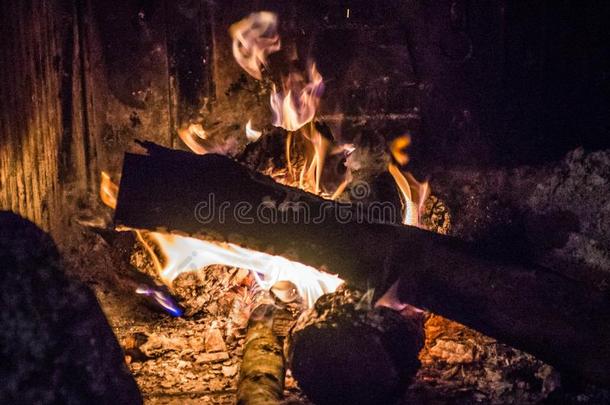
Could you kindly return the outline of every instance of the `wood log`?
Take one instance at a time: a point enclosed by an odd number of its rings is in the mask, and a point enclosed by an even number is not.
[[[116,226],[166,231],[239,244],[251,249],[279,255],[338,274],[355,286],[363,288],[374,286],[379,296],[398,281],[393,298],[442,315],[536,356],[562,370],[599,383],[610,384],[610,344],[610,301],[606,293],[588,288],[580,282],[523,261],[499,259],[475,245],[412,227],[360,221],[345,216],[357,211],[354,206],[328,201],[296,189],[277,184],[269,178],[250,171],[228,158],[217,155],[197,155],[146,144],[148,155],[126,154],[115,216]],[[292,206],[283,205],[282,220],[272,221],[251,211],[259,207],[270,208],[274,201],[277,207],[288,201]],[[247,221],[233,215],[238,204],[252,207]],[[309,220],[294,215],[296,201],[308,208]],[[231,209],[221,209],[229,203]]]
[[[242,405],[274,405],[279,404],[283,396],[285,372],[285,367],[282,346],[272,330],[271,320],[268,315],[273,312],[273,307],[263,304],[254,310],[249,323],[244,345],[244,353],[238,385],[237,404]]]
[[[0,211],[0,261],[2,265],[0,281],[0,299],[3,309],[0,333],[0,345],[2,349],[0,368],[0,403],[92,403],[143,404],[136,382],[124,363],[124,354],[93,292],[81,283],[68,276],[57,247],[49,235],[31,222],[11,212]]]
[[[420,365],[418,354],[423,346],[423,317],[410,319],[391,309],[383,307],[373,309],[365,303],[366,297],[362,292],[342,286],[337,292],[322,296],[311,309],[303,313],[292,329],[286,344],[287,358],[294,377],[309,398],[318,405],[343,403],[354,404],[392,404],[401,398]]]

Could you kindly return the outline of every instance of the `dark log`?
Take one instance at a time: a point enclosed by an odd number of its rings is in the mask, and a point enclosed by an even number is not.
[[[292,329],[286,347],[287,356],[292,373],[307,396],[318,405],[343,403],[354,404],[392,404],[401,398],[420,365],[418,354],[423,346],[423,319],[408,319],[392,309],[381,307],[372,310],[366,303],[365,293],[341,286],[337,292],[323,296],[316,302],[315,307],[303,313]]]
[[[9,212],[0,211],[0,302],[2,309],[0,335],[0,403],[6,404],[27,403],[55,403],[142,404],[142,399],[135,381],[124,363],[124,355],[92,291],[66,275],[56,246],[51,237],[31,222]]]
[[[348,213],[354,213],[354,206],[328,201],[296,189],[277,184],[269,178],[250,171],[228,158],[217,155],[200,156],[147,144],[148,155],[126,154],[115,219],[117,226],[166,231],[240,244],[252,249],[276,254],[336,273],[357,287],[375,286],[378,296],[398,280],[396,300],[430,310],[532,354],[561,369],[598,383],[610,384],[610,344],[610,301],[605,293],[587,288],[584,284],[538,266],[496,258],[472,244],[412,227],[345,219]],[[284,221],[266,221],[251,208],[248,224],[233,215],[237,203],[257,207],[270,202],[301,202],[306,206],[311,218],[324,218],[316,222],[284,214]],[[223,203],[231,206],[221,215]],[[293,215],[296,209],[286,209],[284,213]]]
[[[279,404],[283,396],[285,373],[285,367],[282,347],[278,339],[274,334],[272,328],[272,320],[270,316],[273,312],[274,307],[263,304],[255,309],[250,319],[244,345],[244,353],[238,385],[237,400],[238,405],[272,405]]]

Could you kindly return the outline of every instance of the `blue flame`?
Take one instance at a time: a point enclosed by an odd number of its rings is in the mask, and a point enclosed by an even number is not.
[[[173,317],[178,317],[182,316],[184,312],[170,294],[163,291],[155,287],[149,286],[144,284],[139,286],[135,291],[137,293],[151,298],[155,302],[163,309]]]

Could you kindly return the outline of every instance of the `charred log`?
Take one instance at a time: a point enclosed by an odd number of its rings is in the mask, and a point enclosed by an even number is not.
[[[306,394],[317,404],[393,404],[401,397],[420,366],[418,354],[423,345],[423,323],[416,319],[407,319],[394,310],[382,307],[371,310],[360,292],[346,288],[342,288],[335,293],[322,296],[316,303],[315,307],[303,314],[293,328],[286,349],[292,372]]]
[[[0,403],[118,403],[141,404],[142,400],[136,383],[126,367],[121,349],[94,295],[88,288],[66,276],[57,248],[49,235],[30,222],[12,213],[0,210],[0,262],[3,270],[0,279],[0,303],[2,307],[0,338]]]
[[[398,281],[394,300],[430,310],[532,354],[560,369],[600,383],[610,383],[610,376],[606,371],[610,365],[610,301],[606,293],[591,289],[578,281],[523,261],[509,261],[483,251],[476,245],[411,227],[369,222],[357,216],[357,206],[329,201],[274,182],[269,178],[250,171],[226,157],[215,155],[200,156],[147,144],[148,155],[126,154],[115,219],[119,227],[161,230],[243,245],[251,249],[284,256],[308,265],[334,272],[358,287],[375,286],[379,295]],[[257,208],[269,209],[279,216],[273,221],[256,214]],[[307,209],[309,221],[295,214],[294,202]],[[243,207],[249,207],[249,216],[244,213]]]

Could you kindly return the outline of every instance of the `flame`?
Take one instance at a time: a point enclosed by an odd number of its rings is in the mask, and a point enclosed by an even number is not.
[[[163,283],[171,288],[172,282],[182,273],[192,271],[212,265],[223,265],[245,269],[252,271],[255,279],[261,288],[268,290],[279,281],[288,281],[296,285],[299,294],[310,308],[321,295],[335,291],[344,282],[338,276],[320,271],[312,267],[277,256],[244,248],[234,244],[217,242],[204,241],[199,239],[162,233],[139,230],[134,230],[137,237],[149,255]],[[115,209],[119,188],[106,173],[102,171],[102,179],[100,187],[100,194],[104,203]],[[167,309],[175,310],[162,295],[138,288],[137,293],[151,295]],[[153,244],[160,249],[162,259],[156,254]]]
[[[203,128],[201,124],[191,124],[186,128],[182,128],[177,131],[180,138],[194,153],[202,155],[208,153],[208,149],[205,145],[208,138],[208,136],[206,132]]]
[[[101,173],[100,194],[101,199],[103,203],[109,207],[114,209],[116,208],[118,192],[118,186],[114,183],[112,181],[110,177],[106,172],[102,171]]]
[[[309,133],[302,131],[304,137],[306,141],[306,159],[301,171],[299,179],[299,187],[305,190],[312,189],[314,194],[320,194],[320,182],[325,160],[331,143],[317,131],[313,125],[311,125]]]
[[[313,305],[319,296],[334,291],[343,281],[338,276],[322,272],[311,267],[282,257],[252,250],[229,243],[225,243],[205,241],[193,238],[154,232],[147,233],[161,249],[165,260],[160,275],[163,282],[169,286],[177,276],[184,272],[192,271],[215,264],[223,265],[251,270],[259,286],[268,291],[277,281],[289,281],[295,284],[300,295],[309,306]]]
[[[252,129],[251,122],[251,120],[249,120],[246,125],[245,128],[246,136],[249,142],[254,142],[259,139],[263,132]]]
[[[159,305],[163,308],[169,313],[173,316],[178,317],[182,315],[183,311],[170,295],[162,291],[148,285],[142,284],[137,287],[135,291],[138,294],[147,296],[154,300]]]
[[[291,261],[286,258],[244,248],[234,244],[208,241],[187,237],[134,229],[136,236],[150,256],[161,280],[169,287],[180,274],[214,265],[223,265],[250,270],[259,287],[268,290],[279,282],[291,283],[310,308],[322,294],[335,291],[343,282],[337,275],[329,274],[298,262]],[[324,89],[323,78],[313,62],[305,73],[294,70],[282,77],[281,90],[273,86],[270,96],[273,125],[288,130],[285,148],[289,178],[302,189],[332,199],[338,198],[352,179],[349,169],[334,192],[322,191],[322,177],[325,162],[338,153],[352,153],[353,145],[338,146],[320,132],[313,123]],[[238,64],[249,74],[257,79],[262,80],[262,68],[267,66],[269,55],[281,49],[280,38],[277,32],[278,24],[276,14],[264,11],[252,14],[231,26],[229,31],[233,41],[233,54]],[[408,164],[409,158],[405,150],[411,143],[410,135],[405,134],[394,139],[388,146],[395,163],[389,163],[388,169],[399,189],[403,204],[403,224],[419,226],[423,204],[431,191],[427,182],[420,183],[409,173],[404,173],[397,167]],[[179,137],[193,152],[201,155],[219,149],[211,134],[206,133],[201,124],[191,124],[178,130]],[[103,202],[112,208],[116,207],[119,187],[102,171],[100,195]],[[160,291],[144,287],[138,287],[138,292],[154,299],[167,309],[179,314],[179,308]],[[254,142],[262,135],[261,131],[254,130],[250,119],[245,126],[245,133],[249,142]],[[294,174],[291,152],[294,144],[298,144],[304,152],[294,163],[300,166],[298,176]]]
[[[394,179],[400,191],[403,202],[403,224],[407,225],[416,226],[420,226],[420,217],[425,201],[430,194],[430,190],[428,182],[419,182],[409,173],[404,173],[399,170],[397,166],[389,163],[388,170]]]
[[[283,80],[282,87],[282,91],[277,91],[275,84],[271,92],[270,100],[273,116],[272,124],[277,127],[281,127],[289,131],[295,131],[302,127],[313,119],[324,90],[324,85],[322,76],[317,70],[315,64],[312,64],[307,75],[307,80],[300,72],[291,72]]]
[[[408,163],[409,159],[408,155],[405,150],[407,146],[409,146],[411,142],[411,137],[407,134],[398,137],[393,140],[390,144],[390,151],[392,155],[398,164],[402,166],[406,165]]]
[[[267,56],[281,49],[280,37],[277,33],[277,14],[265,11],[250,14],[249,16],[233,24],[229,29],[229,33],[233,40],[232,49],[234,57],[238,64],[249,74],[258,80],[262,79],[261,67],[267,65]]]

